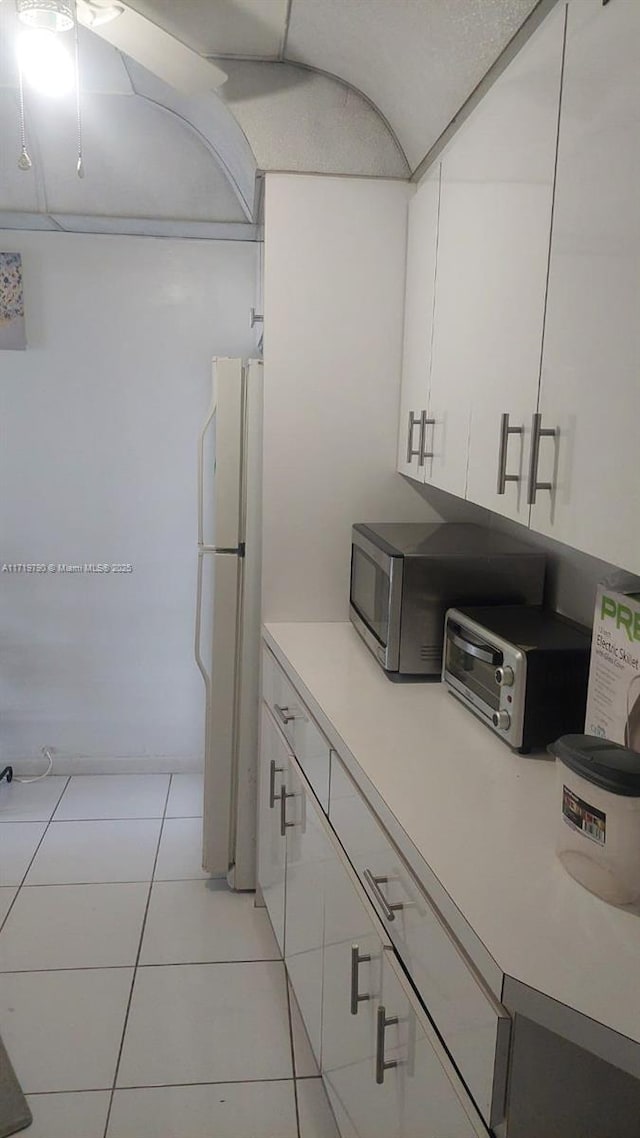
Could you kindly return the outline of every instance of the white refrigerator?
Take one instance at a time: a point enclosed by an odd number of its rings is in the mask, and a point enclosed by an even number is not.
[[[260,631],[261,502],[262,451],[262,362],[220,358],[213,360],[212,399],[198,442],[198,536],[195,656],[204,681],[206,699],[204,780],[203,867],[211,876],[226,877],[231,888],[241,890],[255,889],[256,821]]]

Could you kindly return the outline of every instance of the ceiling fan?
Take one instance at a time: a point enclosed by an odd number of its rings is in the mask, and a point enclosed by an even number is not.
[[[56,31],[68,30],[74,26],[76,13],[78,22],[122,52],[126,54],[171,86],[188,95],[202,94],[213,90],[222,85],[227,78],[226,73],[173,36],[120,0],[47,0],[15,0],[20,20],[31,27]]]

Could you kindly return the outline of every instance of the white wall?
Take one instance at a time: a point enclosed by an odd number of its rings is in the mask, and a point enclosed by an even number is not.
[[[0,248],[23,252],[28,348],[25,353],[0,352],[0,562],[132,563],[135,571],[127,575],[0,574],[0,760],[37,756],[44,743],[57,748],[60,762],[87,755],[89,769],[105,769],[99,758],[164,756],[169,770],[201,759],[204,704],[201,678],[193,661],[196,514],[196,436],[210,397],[210,357],[251,353],[253,340],[248,317],[255,294],[257,247],[249,244],[1,232]]]
[[[411,188],[406,183],[365,179],[272,174],[266,177],[265,230],[265,389],[263,611],[265,620],[343,620],[347,618],[351,523],[357,521],[438,520],[441,515],[396,473],[396,444],[403,319],[407,204]]]

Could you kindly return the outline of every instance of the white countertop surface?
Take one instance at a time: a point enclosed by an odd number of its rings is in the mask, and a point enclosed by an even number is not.
[[[515,754],[439,683],[397,685],[388,680],[349,623],[267,625],[267,640],[337,750],[342,752],[356,778],[352,758],[379,793],[390,811],[503,973],[635,1041],[640,1043],[640,914],[638,909],[614,907],[589,893],[568,875],[554,854],[559,802],[554,760]]]

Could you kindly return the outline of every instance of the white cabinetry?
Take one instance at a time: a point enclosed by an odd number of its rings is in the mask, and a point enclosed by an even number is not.
[[[532,414],[537,402],[551,219],[565,14],[561,5],[538,30],[490,90],[444,152],[439,172],[435,169],[421,185],[412,205],[409,241],[398,470],[527,523],[528,513],[524,480]],[[427,424],[415,428],[414,444],[419,454],[408,464],[408,416],[414,405],[421,412],[419,379],[428,376]],[[510,414],[510,426],[521,430],[507,436],[507,483],[498,488],[502,414]],[[437,250],[435,275],[431,247]]]
[[[428,373],[427,428],[415,427],[415,437],[424,436],[425,467],[404,463],[400,447],[398,469],[621,567],[640,573],[640,540],[636,504],[640,487],[634,426],[640,415],[640,83],[638,79],[640,4],[635,0],[574,0],[557,5],[489,91],[441,155],[438,201],[426,218],[429,182],[425,182],[420,232],[437,227],[434,305],[418,329],[429,265],[424,242],[409,249],[400,438],[408,438],[408,410],[418,402],[417,376]]]
[[[556,436],[541,438],[537,480],[553,484],[553,491],[539,490],[531,512],[532,528],[630,570],[640,573],[640,530],[637,517],[640,477],[636,429],[640,415],[640,5],[637,0],[574,0],[569,4],[549,285],[540,402],[543,429],[556,429]]]
[[[488,1138],[488,1133],[459,1080],[451,1062],[405,976],[394,954],[390,952],[384,956],[381,1001],[376,1009],[377,1067],[390,1067],[383,1074],[400,1100],[400,1133],[403,1138],[421,1138],[430,1133],[442,1138]]]
[[[416,998],[351,871],[336,843],[333,861],[328,863],[325,887],[325,928],[322,1072],[342,1138],[421,1138],[432,1134],[442,1138],[466,1138],[488,1134]]]
[[[351,874],[337,853],[326,866],[323,1004],[323,1040],[322,1073],[342,1138],[392,1138],[397,1132],[397,1110],[389,1097],[388,1084],[385,1093],[379,1091],[375,1082],[376,1009],[382,990],[382,958],[385,941],[366,904],[359,896]]]
[[[409,972],[454,1059],[457,1063],[484,1117],[491,1122],[498,1122],[503,1117],[510,1024],[510,1019],[479,980],[458,945],[444,925],[441,918],[336,755],[332,759],[330,821],[341,839],[350,861],[363,883],[395,949]]]
[[[391,854],[391,842],[327,742],[291,683],[269,652],[264,653],[260,770],[258,879],[308,1035],[332,1103],[342,1138],[466,1138],[488,1134],[481,1116],[491,1117],[497,1018],[495,1001],[488,1000],[476,977],[402,859]],[[362,856],[378,875],[380,865],[404,899],[380,910],[398,916],[398,930],[384,931],[375,907],[362,886]],[[319,799],[329,782],[329,764],[331,768],[331,794],[326,813]],[[438,1027],[436,1032],[412,986],[413,982]],[[457,1072],[446,1048],[451,1049],[462,1076]],[[503,1095],[495,1115],[502,1118]],[[304,761],[316,782],[311,785]],[[400,959],[412,979],[404,976]]]
[[[440,176],[440,169],[437,165],[427,176],[418,188],[409,204],[402,378],[398,444],[398,471],[419,481],[425,481],[426,458],[431,432],[426,420],[429,390],[436,270]]]
[[[290,782],[292,794],[283,813],[283,827],[286,831],[286,897],[285,920],[285,959],[287,970],[316,1060],[320,1065],[321,1051],[323,955],[323,930],[324,926],[323,899],[325,866],[331,855],[331,848],[321,820],[321,812],[312,795],[292,763]]]
[[[526,487],[532,415],[537,405],[551,222],[565,15],[560,5],[540,28],[484,98],[469,121],[461,129],[444,160],[441,223],[450,226],[449,242],[441,232],[441,248],[451,247],[455,268],[451,305],[453,316],[457,305],[458,323],[451,328],[453,362],[447,373],[455,391],[462,390],[470,405],[469,443],[466,498],[527,525],[529,510]]]
[[[267,706],[263,703],[261,717],[258,804],[258,859],[257,871],[258,881],[280,951],[284,952],[286,844],[281,832],[282,815],[281,794],[287,793],[290,765],[290,752],[286,742],[275,723]]]

